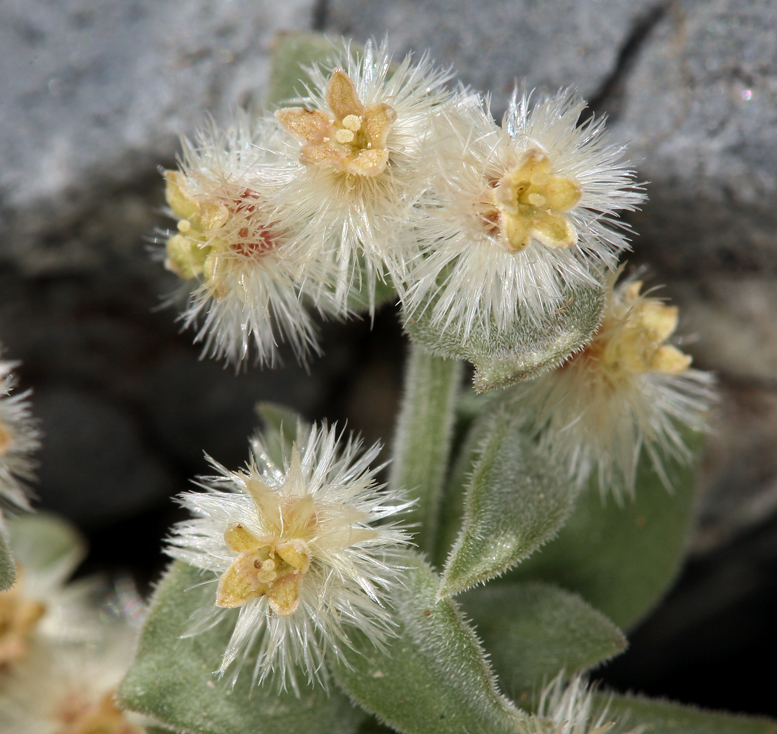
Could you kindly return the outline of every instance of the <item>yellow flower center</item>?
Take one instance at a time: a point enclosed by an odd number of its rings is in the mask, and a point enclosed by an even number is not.
[[[272,610],[279,615],[287,616],[295,612],[299,604],[303,579],[309,568],[311,557],[307,542],[298,538],[287,539],[271,536],[259,538],[241,524],[229,526],[225,534],[225,540],[228,547],[239,554],[230,566],[222,575],[219,581],[216,605],[229,608],[238,607],[255,598],[266,596]]]
[[[38,601],[25,598],[22,592],[23,582],[23,574],[19,569],[15,585],[10,589],[0,593],[0,669],[18,662],[26,657],[30,640],[46,610],[45,605]]]
[[[511,253],[519,252],[529,245],[533,238],[545,245],[554,248],[565,248],[577,244],[577,232],[571,220],[563,213],[571,210],[579,202],[582,193],[579,185],[570,178],[552,174],[552,164],[547,155],[539,149],[533,149],[526,152],[518,166],[507,172],[496,184],[492,191],[492,201],[486,204],[481,214],[484,220],[498,229],[505,247]]]
[[[257,210],[258,194],[252,190],[239,187],[231,192],[227,186],[211,197],[195,197],[189,191],[185,176],[181,172],[166,171],[166,199],[175,216],[180,218],[177,225],[178,233],[167,240],[165,267],[183,279],[202,277],[214,297],[222,299],[228,292],[227,280],[231,265],[240,260],[257,260],[271,252],[278,244],[277,238]]]
[[[9,427],[0,420],[0,457],[5,455],[10,451],[14,444],[14,437]]]
[[[690,366],[693,359],[666,341],[675,333],[678,322],[678,309],[674,306],[668,306],[658,299],[643,297],[639,292],[643,284],[637,280],[624,288],[621,299],[607,309],[602,325],[593,340],[580,355],[597,361],[611,379],[616,381],[632,375],[648,372],[657,372],[674,375],[683,374]]]
[[[123,712],[117,707],[113,691],[108,691],[97,704],[90,703],[77,696],[68,696],[56,714],[56,718],[60,721],[61,725],[56,734],[145,734],[145,729],[131,724],[126,719]]]
[[[387,139],[396,117],[395,109],[384,103],[363,104],[358,97],[354,83],[344,71],[338,69],[333,72],[328,82],[325,96],[330,112],[300,108],[287,108],[276,111],[275,115],[281,125],[301,142],[300,163],[332,168],[340,172],[356,176],[373,177],[382,173],[388,164],[389,154],[387,147]]]

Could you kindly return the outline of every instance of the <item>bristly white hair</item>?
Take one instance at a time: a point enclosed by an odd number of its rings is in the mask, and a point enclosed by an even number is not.
[[[515,94],[500,129],[490,115],[488,100],[464,90],[448,114],[436,118],[435,144],[427,147],[426,165],[436,173],[426,195],[414,212],[411,232],[419,241],[426,257],[417,259],[407,282],[400,287],[400,294],[409,313],[431,307],[433,321],[442,328],[456,330],[465,340],[474,329],[487,332],[493,325],[501,330],[510,326],[519,311],[539,322],[563,304],[562,293],[578,283],[597,283],[596,271],[601,267],[614,268],[618,254],[627,247],[628,226],[617,220],[618,212],[634,210],[645,197],[634,183],[634,174],[622,160],[623,147],[608,143],[603,120],[591,118],[578,126],[579,116],[587,105],[570,90],[562,90],[553,96],[539,98],[532,104],[530,94]],[[579,199],[571,210],[563,212],[576,233],[576,244],[564,247],[547,247],[534,236],[524,248],[514,252],[504,245],[505,232],[482,211],[493,201],[495,186],[509,173],[520,168],[529,151],[539,151],[548,161],[553,175],[569,180],[579,190]]]
[[[13,371],[20,363],[0,360],[0,520],[4,510],[31,510],[29,500],[31,492],[28,483],[34,479],[34,472],[37,462],[31,457],[41,444],[37,421],[33,418],[29,398],[31,391],[16,393],[17,379]]]
[[[587,681],[582,675],[576,675],[566,683],[563,672],[544,688],[540,696],[536,717],[532,717],[532,734],[615,734],[615,730],[623,731],[622,722],[615,721],[609,710],[609,704],[597,704],[594,699],[593,689],[589,688]],[[631,728],[627,734],[642,734],[644,727]]]
[[[272,365],[278,360],[278,342],[288,342],[299,360],[305,364],[310,352],[319,352],[315,326],[304,303],[305,284],[315,284],[315,305],[320,312],[334,312],[329,295],[335,278],[330,266],[312,251],[295,245],[296,238],[308,236],[298,211],[287,209],[282,215],[273,203],[279,190],[286,186],[300,166],[277,154],[280,144],[273,119],[254,119],[246,112],[236,111],[229,127],[221,130],[212,121],[193,142],[184,140],[179,174],[168,172],[168,200],[175,211],[175,196],[185,207],[198,208],[196,225],[209,215],[208,227],[193,226],[182,210],[170,212],[179,220],[179,233],[167,232],[168,267],[185,279],[183,287],[188,302],[180,317],[184,326],[197,329],[195,341],[203,343],[203,356],[222,358],[239,367],[252,358],[256,363]],[[195,272],[182,272],[171,255],[171,243],[191,248],[190,260],[198,266]]]
[[[627,331],[640,307],[666,308],[659,299],[643,296],[631,297],[628,292],[641,285],[632,276],[613,288],[613,275],[601,327],[590,343],[559,368],[534,380],[511,388],[510,397],[525,413],[530,428],[549,454],[567,465],[571,477],[581,486],[595,475],[603,496],[610,491],[619,502],[626,495],[633,495],[640,454],[645,451],[653,469],[667,488],[671,490],[672,480],[663,467],[668,458],[687,465],[694,458],[686,443],[685,431],[707,431],[712,406],[717,402],[714,375],[695,369],[685,369],[675,375],[657,370],[631,371],[619,364],[612,367],[602,355],[609,345],[630,337]],[[681,358],[686,356],[670,346]]]
[[[376,483],[375,476],[381,467],[370,468],[380,450],[379,443],[362,453],[359,439],[338,437],[336,427],[320,426],[297,426],[297,440],[279,465],[273,461],[261,435],[252,442],[252,457],[244,470],[230,471],[212,461],[220,476],[203,479],[200,485],[206,492],[187,492],[179,500],[195,517],[175,527],[166,553],[191,565],[222,576],[240,560],[227,544],[224,533],[235,526],[264,541],[298,542],[308,551],[310,564],[302,579],[298,605],[290,614],[273,613],[265,594],[242,604],[237,612],[215,606],[218,577],[213,576],[214,606],[202,610],[189,632],[191,636],[210,628],[228,615],[235,620],[234,631],[218,672],[221,676],[233,665],[230,679],[233,684],[247,660],[256,654],[252,680],[259,685],[268,678],[278,686],[299,691],[298,673],[301,669],[308,682],[328,683],[325,656],[351,645],[350,632],[358,629],[382,650],[386,638],[392,634],[392,615],[385,605],[386,594],[402,580],[397,551],[410,541],[406,530],[395,522],[381,522],[409,507],[403,492],[389,491]],[[312,506],[310,522],[295,529],[291,514],[302,501]]]
[[[290,187],[277,201],[279,210],[295,209],[306,221],[305,237],[299,240],[302,246],[323,254],[337,267],[336,299],[341,309],[345,309],[349,292],[354,289],[367,291],[366,298],[371,312],[374,307],[374,278],[402,280],[419,250],[413,239],[400,236],[407,220],[408,208],[415,204],[427,184],[429,171],[421,164],[423,150],[429,143],[433,118],[446,108],[451,96],[444,86],[451,73],[436,68],[425,54],[416,63],[409,54],[394,68],[387,43],[368,41],[360,52],[347,46],[344,50],[333,48],[333,57],[325,63],[308,68],[307,96],[290,101],[304,108],[329,114],[326,92],[331,73],[343,70],[353,83],[357,97],[364,106],[388,104],[396,114],[385,144],[388,151],[388,163],[384,171],[374,176],[351,175],[328,166],[311,164],[302,166]],[[285,153],[296,162],[300,155],[300,143],[288,134]]]

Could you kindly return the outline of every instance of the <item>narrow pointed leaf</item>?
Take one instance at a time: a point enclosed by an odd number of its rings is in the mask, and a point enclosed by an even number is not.
[[[612,622],[576,595],[553,586],[537,583],[509,583],[474,589],[461,597],[462,608],[474,625],[505,692],[515,700],[539,690],[563,670],[570,675],[588,669],[624,651],[628,645],[624,635]]]
[[[9,544],[4,532],[4,528],[0,527],[0,592],[7,590],[14,584],[16,577],[15,563],[10,548]]]
[[[233,690],[211,673],[218,667],[232,631],[229,625],[221,625],[194,637],[181,639],[189,628],[191,615],[196,610],[213,603],[213,586],[197,587],[203,579],[200,571],[180,562],[174,562],[155,591],[148,617],[142,632],[136,659],[119,688],[119,697],[123,707],[151,717],[163,726],[193,734],[345,734],[355,732],[364,715],[352,706],[344,696],[334,693],[329,697],[323,689],[302,689],[300,699],[290,692],[278,693],[272,685],[257,687],[252,685],[250,672],[240,676]]]
[[[674,477],[674,493],[668,492],[643,455],[638,472],[635,499],[620,507],[609,496],[604,503],[594,482],[578,499],[575,511],[557,538],[536,555],[510,573],[511,580],[540,580],[556,584],[576,592],[625,630],[631,628],[655,606],[674,580],[683,558],[692,520],[695,495],[695,467],[666,462],[670,477]],[[701,436],[692,437],[692,447],[700,448]]]
[[[455,414],[455,406],[462,375],[462,362],[433,356],[417,345],[411,344],[403,396],[396,433],[389,485],[393,488],[406,488],[417,503],[406,515],[406,522],[419,525],[415,541],[421,550],[431,550],[437,529],[442,487],[447,469]]]
[[[478,455],[467,489],[465,504],[464,525],[447,561],[440,593],[445,596],[458,593],[501,574],[527,557],[542,545],[555,536],[572,509],[575,494],[574,487],[557,465],[533,443],[523,430],[521,418],[505,410],[497,410],[483,417],[485,439],[478,448]]]
[[[358,703],[391,727],[405,734],[450,734],[455,731],[473,734],[520,733],[528,715],[517,709],[497,691],[493,675],[475,635],[464,621],[452,600],[437,601],[438,578],[418,555],[407,553],[405,587],[396,590],[393,601],[396,611],[398,637],[390,642],[388,654],[379,652],[362,633],[354,635],[357,651],[347,651],[342,661],[334,661],[334,671],[338,683]]]
[[[707,711],[694,707],[661,700],[657,700],[636,696],[628,696],[616,695],[611,698],[604,694],[599,694],[597,698],[602,706],[609,700],[610,719],[618,722],[608,734],[624,734],[638,730],[648,734],[777,734],[777,721],[764,718],[740,716],[726,713]]]

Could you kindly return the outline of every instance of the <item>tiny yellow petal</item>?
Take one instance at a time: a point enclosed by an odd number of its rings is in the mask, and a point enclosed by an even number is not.
[[[547,246],[557,248],[565,248],[577,244],[577,233],[575,227],[567,217],[562,214],[555,214],[549,210],[545,214],[531,222],[529,229],[531,235]]]
[[[385,170],[388,162],[388,150],[384,149],[373,150],[366,149],[359,152],[359,154],[348,164],[346,169],[348,173],[368,177],[377,176]]]
[[[262,543],[254,534],[243,525],[238,523],[228,527],[224,534],[224,539],[229,549],[235,552],[240,553],[247,551],[254,551],[261,547]]]
[[[651,363],[651,370],[672,375],[678,375],[683,373],[690,367],[692,360],[691,356],[685,354],[675,347],[671,345],[662,345],[656,351],[653,356]]]
[[[338,121],[342,121],[349,116],[361,116],[364,110],[363,104],[359,101],[354,83],[344,71],[338,69],[333,72],[327,85],[326,92],[326,102]]]
[[[254,552],[245,552],[240,554],[219,579],[216,602],[217,607],[232,608],[241,606],[253,599],[263,596],[268,590],[268,584],[261,582],[258,578],[256,562],[258,562]]]
[[[294,613],[298,607],[300,599],[299,597],[303,578],[303,574],[289,573],[277,579],[271,586],[267,594],[269,605],[274,612],[282,616],[288,616]]]
[[[275,112],[275,117],[287,131],[298,138],[301,142],[316,143],[324,142],[329,135],[333,121],[331,117],[322,111],[302,108],[285,108]]]

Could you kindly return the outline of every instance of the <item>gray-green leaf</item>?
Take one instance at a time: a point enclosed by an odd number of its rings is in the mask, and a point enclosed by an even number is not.
[[[515,700],[539,690],[562,670],[572,674],[588,669],[622,652],[628,646],[624,635],[609,619],[591,607],[577,595],[546,584],[534,583],[509,583],[474,589],[461,597],[462,607],[475,626],[505,692]]]
[[[388,654],[380,653],[363,634],[354,634],[357,651],[347,651],[342,661],[333,661],[336,680],[354,700],[390,726],[406,734],[450,734],[455,731],[473,734],[518,734],[527,717],[498,692],[493,675],[474,634],[461,616],[452,600],[437,601],[438,578],[417,554],[407,553],[405,586],[396,590],[393,601],[397,614],[397,639],[391,641]]]
[[[409,337],[425,346],[430,352],[443,356],[469,360],[475,367],[473,383],[477,392],[487,392],[529,379],[560,365],[568,356],[586,343],[598,327],[604,303],[604,292],[601,286],[586,283],[581,285],[564,287],[562,305],[546,314],[539,322],[527,312],[517,312],[513,323],[502,329],[493,322],[487,330],[480,326],[465,335],[459,325],[444,326],[432,322],[431,314],[440,292],[431,292],[430,299],[412,314],[403,311],[403,322]]]
[[[301,79],[308,77],[303,69],[315,63],[321,63],[332,57],[343,44],[336,45],[322,34],[290,32],[277,35],[274,39],[271,55],[271,65],[269,81],[264,103],[270,108],[276,107],[306,92]]]
[[[506,410],[497,410],[480,418],[485,424],[474,429],[485,438],[477,448],[478,456],[467,488],[463,528],[447,560],[440,595],[449,595],[458,593],[501,574],[527,557],[556,534],[571,511],[576,493],[573,485],[552,458],[544,454],[522,429],[522,419]]]
[[[13,553],[22,567],[35,570],[35,572],[49,574],[60,582],[65,582],[87,554],[87,541],[78,529],[68,521],[58,516],[44,513],[14,517],[8,524]]]
[[[693,513],[695,490],[695,467],[666,461],[669,475],[675,477],[673,493],[668,493],[643,453],[637,477],[635,498],[620,508],[612,498],[607,498],[604,504],[595,481],[578,499],[576,509],[557,538],[537,554],[510,573],[509,578],[516,580],[544,580],[576,592],[625,630],[632,627],[656,605],[676,576],[683,558]],[[691,438],[692,449],[700,446],[702,437],[695,436]]]
[[[7,590],[14,584],[16,577],[16,571],[15,564],[8,541],[5,535],[4,529],[0,524],[0,592]]]
[[[156,589],[147,621],[142,632],[136,659],[119,688],[119,697],[124,707],[153,718],[164,726],[194,734],[347,734],[355,732],[364,714],[351,706],[347,698],[335,692],[329,697],[323,689],[302,688],[300,699],[290,692],[277,693],[271,683],[262,687],[252,686],[250,673],[240,676],[233,690],[211,674],[218,667],[232,631],[229,625],[220,625],[192,638],[180,638],[189,629],[191,613],[213,602],[213,586],[195,588],[203,581],[201,572],[181,562],[174,562]]]
[[[626,734],[643,725],[643,734],[777,734],[777,722],[770,719],[739,716],[725,713],[706,711],[693,707],[661,700],[654,700],[636,696],[625,696],[615,695],[610,701],[609,710],[617,724],[608,734]],[[598,694],[597,698],[602,706],[609,697],[604,694]]]

